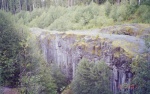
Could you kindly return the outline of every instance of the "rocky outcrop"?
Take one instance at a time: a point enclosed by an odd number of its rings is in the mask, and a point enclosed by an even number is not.
[[[112,72],[111,79],[111,88],[115,94],[119,91],[122,90],[121,87],[124,83],[130,83],[130,82],[132,75],[129,65],[132,61],[136,55],[144,53],[146,48],[145,43],[143,39],[137,38],[134,36],[113,34],[103,33],[98,32],[101,30],[86,31],[87,32],[81,31],[70,31],[63,33],[65,32],[47,31],[45,30],[32,28],[31,31],[43,31],[37,35],[44,55],[45,59],[48,63],[56,63],[66,75],[70,81],[71,80],[72,80],[74,76],[75,71],[78,64],[82,58],[85,58],[91,61],[96,62],[100,61],[101,60],[105,62],[109,65]]]
[[[18,90],[15,88],[2,87],[0,87],[0,94],[19,94]]]

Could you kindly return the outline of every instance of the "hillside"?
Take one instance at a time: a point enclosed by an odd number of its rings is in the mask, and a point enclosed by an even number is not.
[[[150,94],[150,0],[0,0],[0,94]]]

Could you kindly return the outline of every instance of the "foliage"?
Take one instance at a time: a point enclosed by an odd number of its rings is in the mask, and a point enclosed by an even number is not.
[[[150,62],[148,61],[147,61],[141,57],[137,57],[137,58],[132,64],[132,69],[133,73],[135,73],[134,77],[133,78],[132,83],[136,85],[136,87],[134,91],[134,94],[149,94],[150,92],[150,86],[149,88],[150,84],[150,69],[149,71],[150,67]]]
[[[101,62],[93,63],[95,62],[90,62],[84,59],[78,64],[78,65],[76,73],[72,83],[72,89],[74,93],[75,94],[111,94],[111,90],[109,88],[110,83],[109,82],[110,73],[109,69],[105,63]]]
[[[137,22],[141,22],[150,23],[150,18],[149,20],[150,14],[149,10],[150,12],[150,6],[145,5],[141,5],[137,10],[135,14],[137,18],[136,20]]]
[[[29,65],[28,63],[28,67],[30,66],[34,66],[35,68],[30,67],[30,70],[29,71],[25,71],[20,78],[21,86],[21,91],[20,89],[21,94],[27,93],[34,94],[38,93],[43,94],[47,93],[56,94],[57,90],[56,84],[55,84],[53,79],[51,75],[50,76],[50,71],[49,67],[46,63],[45,60],[44,60],[39,48],[38,42],[35,37],[35,35],[34,37],[33,35],[29,37],[29,41],[28,44],[30,48],[30,52],[31,60],[33,60],[29,62],[33,62]],[[22,62],[26,62],[25,60]]]
[[[111,8],[111,10],[109,16],[109,17],[114,19],[114,21],[117,21],[117,6],[115,5],[114,4]]]
[[[123,0],[122,3],[120,5],[116,4],[112,4],[108,2],[104,3],[106,4],[98,5],[94,3],[90,3],[89,5],[84,5],[78,6],[78,5],[71,7],[68,8],[60,6],[52,6],[48,8],[44,8],[34,9],[33,11],[29,12],[21,11],[20,13],[16,14],[14,18],[17,20],[14,20],[18,23],[23,24],[30,27],[34,27],[45,28],[51,30],[65,31],[68,30],[87,29],[99,28],[116,24],[120,23],[129,22],[135,22],[150,23],[149,18],[149,5],[140,5],[140,6],[132,4],[131,5],[127,3],[123,3]]]
[[[64,76],[66,75],[62,73],[62,71],[58,68],[59,67],[54,64],[51,65],[51,70],[50,70],[52,78],[54,79],[54,83],[56,84],[57,88],[57,93],[60,93],[66,88],[69,83],[67,82],[70,82],[66,80],[69,80]]]
[[[0,54],[0,60],[1,78],[2,80],[0,84],[5,86],[16,87],[19,83],[19,78],[21,70],[21,66],[22,66],[20,62],[22,62],[22,61],[20,57],[24,57],[24,55],[22,55],[24,51],[27,46],[26,44],[27,38],[27,33],[23,31],[23,30],[16,27],[14,25],[13,21],[10,19],[12,18],[9,14],[3,13],[5,12],[0,11],[0,49],[1,47]],[[28,63],[21,63],[25,65]]]
[[[47,28],[51,30],[62,30],[79,29],[83,29],[98,28],[103,26],[112,25],[113,23],[113,19],[109,18],[105,16],[105,11],[103,6],[99,6],[93,3],[91,3],[90,6],[85,6],[87,7],[81,6],[77,6],[69,8],[59,7],[51,7],[41,14],[41,16],[39,16],[35,17],[29,24],[26,24],[32,27],[34,26],[37,27],[43,28]],[[59,12],[56,12],[57,11]]]
[[[113,5],[109,15],[109,17],[113,18],[115,21],[122,22],[126,20],[127,20],[127,18],[132,14],[127,15],[128,13],[128,9],[129,5],[121,5],[119,6]]]
[[[125,14],[129,16],[127,18],[128,20],[133,19],[133,15],[134,17],[133,13],[134,15],[136,11],[137,11],[138,7],[137,5],[129,5],[125,6],[127,7],[127,14]]]
[[[141,3],[143,5],[150,5],[150,0],[142,0]]]
[[[51,73],[49,72],[51,72],[50,67],[47,63],[46,65],[46,62],[42,64],[41,67],[40,80],[38,82],[40,86],[41,84],[41,89],[40,87],[41,91],[40,89],[40,94],[49,94],[47,93],[53,94],[57,94],[57,91],[59,87],[58,87],[56,82],[55,81],[56,79],[52,77]]]
[[[150,49],[150,35],[148,35],[148,36],[143,39],[145,39],[145,43],[148,49],[149,47]]]
[[[33,26],[31,27],[36,26],[42,28],[48,27],[48,26],[52,24],[50,23],[52,23],[57,19],[64,14],[65,10],[64,11],[64,7],[56,7],[58,8],[51,6],[53,7],[51,7],[44,12],[43,13],[43,9],[39,10],[41,9],[37,9],[40,11],[40,15],[35,17],[35,19],[33,18],[30,19],[34,19],[30,22],[29,26]]]
[[[58,2],[50,0],[44,0],[45,2],[43,3],[39,0],[0,0],[0,9],[14,13],[15,15],[11,16],[11,14],[0,11],[0,85],[10,87],[21,87],[20,92],[23,94],[27,93],[34,94],[38,93],[41,94],[56,94],[62,92],[66,87],[69,83],[68,79],[64,75],[62,71],[56,66],[50,65],[45,62],[38,47],[36,39],[31,36],[26,26],[32,27],[47,28],[50,30],[56,30],[60,31],[64,30],[87,29],[99,28],[116,24],[121,23],[127,22],[150,23],[150,7],[149,0],[142,0],[140,5],[136,0],[131,0],[129,4],[123,0],[120,4],[115,4],[115,0],[109,0],[105,4],[101,4],[107,0],[70,0],[75,2],[74,3],[65,1],[59,2],[63,0],[54,0]],[[111,94],[111,91],[109,89],[109,69],[105,64],[101,62],[93,63],[86,60],[82,60],[78,67],[72,84],[72,88],[75,94]],[[142,59],[137,59],[132,65],[133,71],[135,74],[132,83],[136,84],[137,87],[135,91],[136,94],[142,94],[140,93],[149,94],[150,90],[148,86],[150,85],[149,78],[149,62]],[[145,37],[147,47],[149,47],[149,37]],[[97,2],[93,3],[92,1]]]
[[[38,93],[43,94],[47,93],[56,94],[57,92],[57,84],[56,86],[55,81],[52,77],[50,72],[49,65],[47,68],[47,65],[44,60],[38,47],[39,46],[37,41],[35,37],[29,33],[25,26],[22,26],[14,25],[13,19],[10,14],[0,11],[0,49],[1,47],[0,54],[0,82],[1,80],[0,85],[3,86],[14,88],[20,88],[20,90],[19,90],[21,94],[34,94]]]
[[[106,15],[109,16],[111,10],[111,6],[110,2],[107,1],[105,4],[105,7]]]

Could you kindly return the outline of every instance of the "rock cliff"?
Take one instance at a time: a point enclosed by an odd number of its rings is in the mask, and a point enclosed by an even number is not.
[[[38,39],[40,43],[45,59],[48,63],[56,63],[66,75],[70,81],[71,80],[73,79],[76,68],[81,59],[84,58],[88,59],[88,60],[96,62],[101,60],[105,62],[109,65],[112,73],[111,78],[111,88],[115,94],[119,91],[119,86],[120,86],[125,83],[130,83],[131,77],[132,79],[132,74],[130,71],[130,67],[128,66],[136,56],[140,54],[144,54],[147,50],[148,51],[145,45],[145,41],[142,38],[150,35],[150,29],[148,29],[142,28],[143,32],[141,36],[140,31],[142,26],[140,25],[125,25],[121,26],[109,27],[108,28],[93,30],[79,31],[69,31],[65,32],[49,31],[41,29],[33,28],[30,30],[37,33],[36,34],[38,35]]]

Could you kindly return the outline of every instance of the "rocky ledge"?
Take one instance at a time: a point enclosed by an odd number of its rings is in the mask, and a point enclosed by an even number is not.
[[[144,38],[146,37],[150,37],[150,29],[149,25],[141,25],[134,24],[130,25],[121,25],[109,27],[101,29],[91,30],[79,30],[62,32],[52,31],[45,30],[37,28],[31,28],[30,30],[35,34],[36,34],[40,43],[42,51],[43,51],[45,59],[48,63],[55,63],[58,65],[68,78],[70,80],[72,80],[74,76],[75,71],[78,64],[82,58],[85,58],[93,62],[102,61],[106,62],[110,68],[112,72],[111,81],[111,88],[115,94],[118,90],[119,85],[121,85],[126,82],[126,83],[130,83],[130,80],[132,76],[132,74],[128,65],[132,62],[137,55],[146,55],[148,60],[150,55],[149,54],[149,50],[145,44]]]

